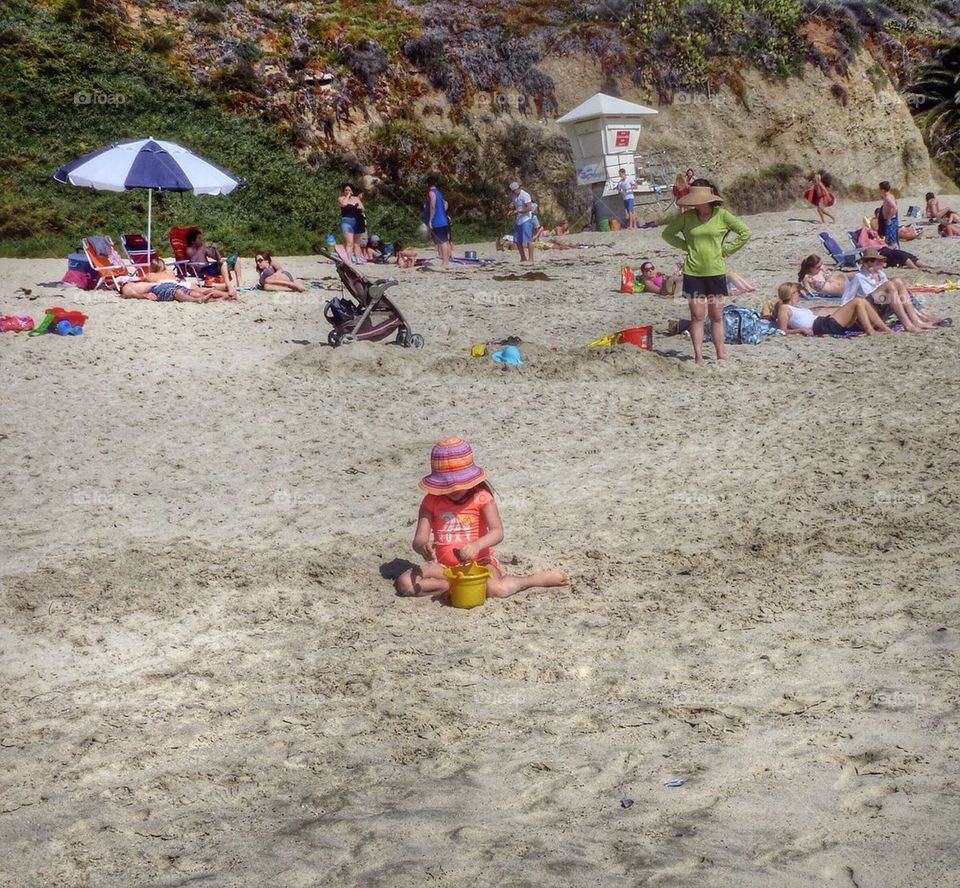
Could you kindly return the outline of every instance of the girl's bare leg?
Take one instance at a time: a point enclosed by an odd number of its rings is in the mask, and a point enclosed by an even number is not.
[[[522,577],[506,575],[496,576],[487,579],[487,596],[497,598],[505,598],[524,590],[532,588],[547,588],[567,586],[571,583],[569,575],[561,570],[544,570]]]
[[[872,335],[875,333],[892,333],[893,331],[888,327],[872,305],[867,300],[858,298],[849,303],[855,305],[856,309],[857,321],[862,330],[868,335]]]
[[[449,592],[449,584],[444,574],[442,565],[436,562],[431,562],[422,566],[409,569],[395,579],[395,588],[400,596],[423,596]]]
[[[827,315],[832,317],[840,324],[845,327],[850,327],[859,316],[858,308],[860,304],[865,303],[865,300],[858,298],[851,301],[833,311],[828,311]]]
[[[927,328],[918,324],[914,318],[906,310],[902,302],[899,298],[895,287],[888,281],[872,292],[871,296],[882,305],[887,306],[894,312],[906,331],[915,333],[920,332]]]

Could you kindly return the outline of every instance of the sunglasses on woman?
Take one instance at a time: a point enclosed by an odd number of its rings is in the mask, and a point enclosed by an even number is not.
[[[649,265],[644,265],[646,266],[641,266],[641,272],[648,272],[653,270],[653,266]]]

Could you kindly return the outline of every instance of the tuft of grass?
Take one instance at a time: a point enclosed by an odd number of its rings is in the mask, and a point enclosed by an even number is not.
[[[742,177],[730,185],[724,193],[732,209],[740,213],[750,214],[781,211],[793,204],[802,193],[808,180],[799,165],[779,163],[762,169],[757,173]]]

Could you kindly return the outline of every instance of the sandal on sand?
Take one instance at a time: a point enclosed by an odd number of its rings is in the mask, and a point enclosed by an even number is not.
[[[942,319],[937,322],[936,326],[941,327],[950,327],[953,325],[953,321],[951,317]]]

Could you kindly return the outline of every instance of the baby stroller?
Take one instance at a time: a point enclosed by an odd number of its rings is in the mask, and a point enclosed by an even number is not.
[[[425,341],[420,334],[411,332],[409,325],[401,312],[385,294],[386,289],[399,283],[392,279],[381,279],[370,281],[338,256],[325,250],[320,250],[319,254],[334,262],[343,287],[349,297],[331,299],[325,304],[324,315],[333,328],[328,335],[328,343],[333,347],[359,340],[381,341],[396,330],[396,343],[405,347],[422,348]]]

